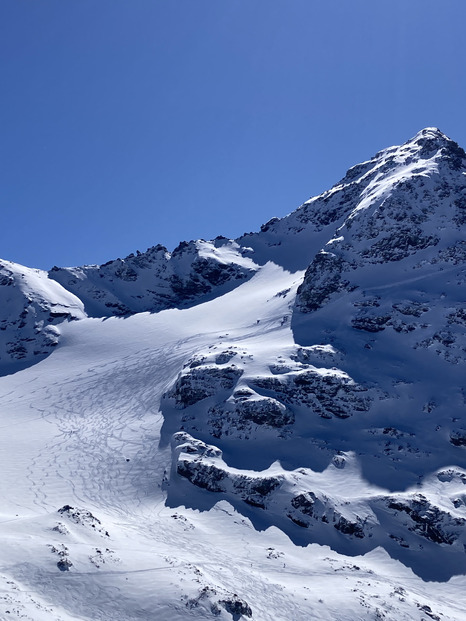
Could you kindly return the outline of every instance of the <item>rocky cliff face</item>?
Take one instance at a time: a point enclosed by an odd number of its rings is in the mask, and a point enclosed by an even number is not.
[[[343,182],[358,187],[358,197],[351,212],[309,266],[297,295],[292,324],[295,340],[303,345],[312,343],[317,332],[343,355],[342,370],[369,385],[376,385],[386,394],[383,427],[401,429],[414,435],[409,444],[426,457],[426,451],[440,466],[442,450],[448,455],[451,446],[462,446],[466,425],[463,415],[465,399],[463,378],[466,355],[466,323],[464,319],[465,249],[466,153],[436,129],[425,129],[404,145],[383,151],[372,160],[349,171]],[[381,404],[371,407],[373,418],[381,411]],[[405,447],[402,460],[407,471]],[[451,456],[451,463],[457,463],[458,456]]]

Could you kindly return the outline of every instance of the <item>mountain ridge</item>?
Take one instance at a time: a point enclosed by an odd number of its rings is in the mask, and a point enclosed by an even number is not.
[[[318,262],[324,258],[318,252],[332,243],[334,249],[342,243],[334,240],[342,226],[348,229],[371,203],[381,199],[401,183],[411,183],[430,176],[461,176],[461,183],[439,186],[432,194],[457,193],[451,200],[456,210],[453,220],[460,226],[466,221],[466,192],[461,171],[466,153],[436,128],[426,128],[402,145],[382,150],[369,160],[350,168],[344,177],[329,190],[311,199],[283,218],[272,218],[256,233],[247,233],[234,240],[218,237],[212,241],[202,240],[183,242],[170,254],[164,246],[158,245],[141,252],[97,266],[66,268],[53,267],[47,274],[48,278],[57,282],[67,291],[80,299],[88,316],[97,317],[126,316],[139,312],[156,312],[169,308],[181,308],[206,301],[227,292],[251,277],[262,264],[272,261],[293,272],[308,268],[315,258]],[[434,233],[415,242],[413,231],[406,232],[406,226],[402,237],[394,238],[383,259],[390,260],[390,253],[432,242],[437,238]],[[7,363],[15,358],[0,345],[0,361]],[[451,250],[455,254],[461,253],[461,243]],[[396,220],[399,207],[395,206],[392,219]],[[305,295],[306,281],[300,299]]]

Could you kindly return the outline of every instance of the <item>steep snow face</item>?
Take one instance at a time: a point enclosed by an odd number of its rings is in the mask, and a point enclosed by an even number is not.
[[[46,272],[27,268],[8,261],[0,261],[0,304],[2,311],[0,322],[0,374],[11,373],[33,362],[37,362],[50,353],[57,344],[60,332],[59,324],[65,321],[85,318],[85,314],[82,302],[78,298],[54,281],[49,279]]]
[[[347,177],[356,176],[356,184],[365,180],[363,192],[346,219],[310,264],[298,294],[295,325],[298,332],[304,316],[329,307],[337,300],[341,310],[345,307],[340,323],[366,332],[377,333],[389,328],[398,333],[410,333],[414,344],[438,341],[441,355],[453,362],[464,355],[462,340],[464,322],[460,287],[464,282],[466,251],[464,229],[466,222],[466,153],[437,130],[428,129],[421,132],[405,145],[382,152],[374,165],[363,164],[349,171]],[[442,332],[452,334],[444,340],[437,335]],[[305,333],[300,333],[300,338],[306,339]]]
[[[122,316],[145,311],[156,312],[168,308],[187,307],[224,293],[252,276],[258,267],[250,258],[243,257],[236,243],[223,237],[210,242],[201,240],[182,243],[170,254],[165,247],[158,245],[142,253],[111,261],[101,266],[88,266],[72,268],[52,268],[48,275],[76,295],[84,302],[87,314],[94,317]]]
[[[215,347],[192,358],[161,402],[168,428],[182,430],[173,437],[173,474],[229,500],[242,511],[245,504],[263,510],[259,523],[279,525],[294,541],[319,541],[341,551],[369,549],[379,544],[428,579],[435,575],[413,556],[414,549],[440,559],[440,546],[451,546],[443,561],[454,572],[466,572],[464,551],[466,516],[457,497],[444,503],[448,489],[431,495],[432,480],[444,481],[445,467],[453,463],[460,467],[450,473],[459,484],[454,496],[464,485],[466,433],[464,367],[466,352],[466,322],[461,285],[465,285],[464,212],[466,205],[466,157],[461,148],[435,129],[425,129],[401,147],[388,148],[373,159],[350,170],[344,180],[330,193],[351,192],[332,222],[339,224],[310,265],[299,288],[292,318],[293,337],[302,346],[277,350],[243,340],[241,345],[225,341],[223,351]],[[334,497],[317,484],[306,468],[327,472],[329,467],[343,468],[354,450],[364,478],[376,487],[369,496],[343,493],[356,482],[354,471],[341,474],[341,487]],[[315,228],[331,226],[322,217],[320,197],[306,215]],[[285,225],[286,219],[269,225],[275,232]],[[292,475],[272,464],[277,459]],[[303,217],[303,208],[288,218]],[[284,233],[282,248],[288,243]],[[296,526],[305,530],[297,535]]]
[[[427,268],[432,272],[442,271],[448,266],[461,264],[464,260],[464,226],[466,222],[466,153],[437,130],[428,129],[417,134],[415,138],[399,148],[392,148],[382,152],[373,161],[351,168],[344,180],[355,178],[350,184],[359,187],[358,200],[353,203],[345,219],[308,268],[298,301],[298,308],[303,312],[310,312],[318,309],[335,294],[343,290],[348,291],[360,286],[358,279],[363,278],[363,283],[369,286],[391,284],[409,274],[406,278],[421,279]]]
[[[376,232],[404,217],[404,201],[411,204],[417,215],[414,219],[410,238],[406,235],[398,240],[393,234],[392,253],[398,242],[400,253],[415,246],[432,243],[437,237],[417,239],[421,223],[438,198],[447,209],[446,219],[453,218],[459,224],[464,223],[466,216],[466,200],[464,192],[464,151],[455,143],[435,128],[427,128],[418,133],[415,137],[399,147],[393,147],[380,151],[370,160],[350,168],[344,178],[331,189],[316,197],[312,198],[285,218],[274,218],[264,225],[259,233],[248,233],[236,241],[243,246],[250,246],[256,262],[272,260],[289,269],[305,269],[313,259],[315,254],[332,239],[341,235],[334,232],[341,226],[348,228],[358,213],[372,207],[366,215],[368,223],[361,217],[356,225],[360,235],[375,236]],[[455,215],[448,206],[454,202]],[[376,250],[382,258],[383,248]],[[427,182],[430,177],[434,180],[432,186]],[[442,220],[441,214],[437,211],[440,225]],[[408,193],[411,185],[414,192]]]

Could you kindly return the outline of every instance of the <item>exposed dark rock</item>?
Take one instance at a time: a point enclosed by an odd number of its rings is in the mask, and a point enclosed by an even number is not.
[[[180,459],[177,464],[177,473],[181,476],[187,479],[196,486],[212,492],[222,492],[227,491],[223,483],[222,483],[227,476],[226,472],[215,466],[210,464],[205,464],[199,461],[184,460]]]
[[[241,419],[250,421],[258,425],[266,425],[278,428],[294,423],[294,416],[292,412],[275,399],[264,397],[265,398],[241,400],[236,405],[236,411]]]
[[[243,371],[237,367],[232,365],[227,367],[205,366],[197,366],[189,370],[182,373],[177,380],[174,387],[168,395],[175,399],[178,406],[182,408],[186,408],[206,398],[214,395],[221,391],[228,391],[233,389],[237,382]]]
[[[57,566],[60,571],[69,571],[69,570],[71,566],[72,568],[73,564],[68,558],[62,558],[64,559],[60,559],[57,563]]]
[[[454,446],[463,447],[461,446],[466,446],[466,431],[465,429],[461,429],[459,430],[455,430],[450,433],[450,441]]]
[[[366,249],[362,252],[362,256],[366,257],[375,258],[381,262],[386,262],[399,261],[418,251],[438,244],[439,238],[433,235],[427,236],[422,235],[420,228],[414,230],[411,228],[407,230],[400,230],[395,232],[391,235],[385,237],[373,244],[370,248]]]
[[[65,505],[60,510],[59,508],[58,513],[66,517],[78,525],[87,526],[93,529],[97,532],[108,537],[110,536],[107,530],[102,525],[101,521],[97,518],[88,510]]]
[[[368,397],[360,395],[367,390],[356,383],[346,374],[328,372],[322,373],[310,369],[287,374],[281,377],[260,377],[253,380],[251,384],[257,387],[274,393],[284,403],[288,405],[304,405],[310,407],[319,415],[325,418],[335,416],[339,418],[349,418],[354,412],[367,410],[370,402]]]
[[[422,314],[430,310],[429,306],[420,303],[412,302],[399,302],[392,305],[395,310],[404,315],[411,316],[418,318],[422,316]]]
[[[248,603],[240,598],[236,594],[226,599],[220,600],[219,602],[225,609],[228,612],[233,616],[234,621],[238,621],[241,616],[248,617],[252,617],[252,610]]]
[[[374,333],[384,330],[387,323],[392,317],[386,315],[384,316],[361,316],[357,317],[352,320],[352,326],[356,329]]]
[[[295,509],[299,509],[300,512],[313,518],[314,512],[314,507],[316,503],[317,499],[316,495],[312,492],[306,492],[304,493],[292,498],[291,504]]]
[[[335,529],[346,535],[353,536],[361,539],[365,537],[365,535],[362,521],[359,520],[355,521],[348,520],[348,519],[341,515],[335,514],[339,516],[334,524]]]
[[[306,271],[304,280],[298,289],[298,306],[301,311],[306,313],[315,311],[322,307],[334,294],[344,291],[351,291],[355,287],[347,280],[342,277],[343,270],[348,267],[344,261],[339,257],[332,253],[326,252],[319,252]]]
[[[450,545],[457,539],[462,529],[466,524],[466,520],[461,518],[455,518],[449,513],[444,511],[433,505],[421,494],[417,494],[413,498],[405,500],[387,499],[387,507],[398,512],[403,512],[411,518],[413,525],[407,528],[412,531],[433,542],[439,544],[444,543]]]
[[[233,483],[234,490],[247,504],[264,509],[266,508],[266,499],[274,490],[280,486],[280,479],[273,477],[256,477],[238,476]]]

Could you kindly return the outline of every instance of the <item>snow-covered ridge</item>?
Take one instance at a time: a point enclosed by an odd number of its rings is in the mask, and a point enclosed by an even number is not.
[[[0,369],[3,374],[19,368],[33,359],[40,360],[50,353],[57,344],[60,331],[58,324],[64,321],[81,319],[86,316],[82,302],[77,297],[49,278],[46,272],[40,270],[27,268],[8,261],[0,261]]]
[[[445,192],[445,172],[451,187],[450,191],[459,193],[452,200],[459,201],[457,218],[463,218],[464,182],[462,163],[464,152],[452,141],[435,128],[427,128],[400,147],[392,147],[382,151],[369,161],[351,168],[343,179],[330,190],[308,201],[284,219],[274,218],[264,225],[258,233],[248,233],[234,241],[221,237],[211,241],[200,240],[182,243],[170,254],[165,247],[158,245],[142,253],[111,261],[101,266],[87,266],[72,268],[53,268],[48,274],[82,299],[90,316],[126,315],[145,311],[156,312],[162,309],[192,305],[222,294],[239,284],[254,273],[258,266],[271,260],[292,271],[306,268],[320,249],[333,238],[337,227],[350,226],[357,214],[377,202],[383,202],[399,185],[427,181],[431,178],[443,178],[443,188],[434,188],[435,192]]]
[[[234,241],[219,237],[212,241],[201,240],[181,243],[171,254],[161,245],[102,265],[51,269],[48,276],[82,301],[87,315],[94,317],[125,316],[144,311],[155,312],[170,308],[184,308],[222,295],[251,277],[260,266],[271,260],[291,271],[304,269],[311,264],[300,300],[300,307],[312,280],[314,292],[328,270],[328,261],[338,264],[330,269],[336,293],[350,281],[338,275],[354,262],[354,257],[347,256],[348,243],[358,244],[356,251],[368,260],[384,263],[429,247],[437,248],[438,256],[429,256],[428,261],[442,260],[446,255],[458,257],[462,247],[461,227],[466,220],[466,202],[464,152],[458,145],[434,128],[427,128],[403,145],[383,150],[371,159],[350,169],[342,180],[328,191],[308,201],[285,218],[273,218],[256,233],[246,234]],[[21,338],[32,339],[24,352],[26,359],[35,359],[34,352],[44,351],[32,344],[42,329],[39,324],[34,334],[6,338],[9,343]],[[316,299],[327,296],[328,283],[324,282]],[[0,344],[0,352],[8,359],[7,347]],[[318,255],[322,247],[328,255]],[[12,316],[12,312],[5,308],[5,315]]]
[[[224,293],[252,275],[258,267],[251,259],[243,257],[237,243],[223,238],[218,238],[212,242],[201,240],[182,243],[170,254],[164,246],[159,245],[152,247],[145,252],[112,261],[100,266],[88,266],[72,268],[52,268],[48,274],[82,299],[88,314],[95,317],[122,316],[145,311],[155,312],[168,308],[185,307]]]
[[[435,193],[444,194],[449,187],[451,203],[457,205],[457,219],[464,221],[466,207],[464,195],[465,151],[436,128],[426,128],[402,145],[382,150],[370,160],[349,169],[344,178],[327,191],[307,201],[300,207],[282,219],[274,218],[262,227],[261,232],[247,234],[237,240],[240,244],[253,247],[257,263],[261,257],[273,260],[289,269],[305,269],[319,250],[337,234],[336,230],[345,224],[349,225],[356,214],[386,197],[400,184],[413,182],[417,184],[430,178],[435,178],[439,187],[435,188]],[[361,222],[361,230],[366,225]]]

